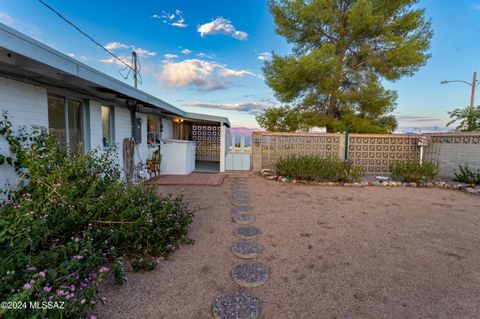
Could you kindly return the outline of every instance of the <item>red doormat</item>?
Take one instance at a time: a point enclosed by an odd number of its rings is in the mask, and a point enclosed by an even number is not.
[[[161,175],[156,177],[151,180],[152,183],[159,185],[190,185],[213,186],[219,186],[223,183],[225,176],[224,174],[198,173],[192,173],[187,175]]]

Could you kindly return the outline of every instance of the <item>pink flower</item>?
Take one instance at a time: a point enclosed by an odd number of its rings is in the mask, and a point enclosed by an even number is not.
[[[25,290],[30,289],[32,288],[31,284],[27,283],[23,285],[23,289]]]
[[[48,287],[45,287],[43,288],[44,292],[49,293],[50,292],[52,288],[47,286]]]
[[[99,271],[101,273],[105,273],[109,271],[110,270],[106,267],[101,267]]]
[[[83,304],[85,304],[86,300],[85,299],[81,299],[80,303]]]
[[[38,277],[39,276],[43,278],[47,277],[46,276],[46,273],[43,271],[42,271],[38,273]]]

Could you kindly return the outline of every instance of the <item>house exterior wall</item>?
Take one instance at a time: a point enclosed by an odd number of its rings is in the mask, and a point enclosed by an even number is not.
[[[6,110],[15,129],[24,126],[28,128],[34,126],[39,126],[48,127],[48,112],[47,94],[46,89],[38,86],[31,85],[1,77],[0,78],[0,111]],[[8,185],[15,185],[18,177],[12,167],[5,163],[0,168],[0,188],[4,188]],[[11,156],[7,141],[2,137],[0,137],[0,151],[2,155]]]
[[[93,150],[97,148],[103,148],[103,140],[102,121],[101,108],[102,104],[96,101],[90,100],[90,135],[91,149]]]
[[[162,121],[163,129],[162,135],[162,139],[173,139],[173,123],[171,119],[162,118],[161,121]]]

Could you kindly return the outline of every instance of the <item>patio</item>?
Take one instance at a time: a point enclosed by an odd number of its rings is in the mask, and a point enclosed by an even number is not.
[[[480,249],[478,245],[480,238],[480,198],[460,192],[439,189],[359,188],[322,187],[273,182],[252,174],[242,174],[249,177],[246,182],[252,202],[256,219],[253,225],[261,229],[262,234],[257,240],[265,249],[256,259],[270,267],[270,277],[263,286],[245,289],[256,295],[261,303],[261,318],[476,318],[480,310],[480,270]],[[231,271],[240,261],[229,249],[237,240],[233,233],[237,226],[232,223],[231,187],[233,177],[227,176],[222,187],[175,186],[159,186],[159,192],[184,194],[186,202],[198,210],[190,235],[196,244],[183,246],[167,260],[159,261],[156,271],[129,274],[130,279],[122,288],[108,282],[102,290],[108,302],[98,308],[100,318],[212,318],[212,301],[224,291],[238,289],[231,276]]]

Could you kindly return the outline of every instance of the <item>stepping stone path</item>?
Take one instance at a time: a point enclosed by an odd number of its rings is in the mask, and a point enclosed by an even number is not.
[[[243,291],[236,291],[232,292],[227,292],[220,295],[214,300],[213,307],[213,312],[214,318],[219,319],[256,319],[259,315],[260,309],[259,302],[258,298],[254,295],[250,293]]]
[[[237,236],[246,239],[251,239],[257,237],[261,235],[261,231],[257,228],[253,226],[243,226],[237,228],[234,233]]]
[[[213,303],[213,314],[215,319],[257,319],[260,315],[260,302],[256,296],[244,290],[229,291],[217,296]],[[247,187],[247,178],[236,177],[232,186],[232,214],[233,212],[232,221],[237,224],[244,225],[253,223],[257,219],[251,214],[254,208],[250,206],[250,198]],[[241,263],[234,267],[231,273],[233,281],[242,287],[257,287],[265,283],[269,279],[270,269],[262,263],[257,262]],[[242,240],[232,245],[231,250],[238,258],[247,259],[252,259],[260,255],[264,249],[262,245],[256,242],[247,240]],[[243,239],[252,239],[261,235],[261,230],[253,226],[240,226],[235,229],[234,234]]]
[[[247,213],[253,211],[253,207],[249,206],[237,206],[232,208],[232,213]]]
[[[235,282],[241,286],[246,287],[257,287],[263,284],[268,280],[269,272],[269,268],[263,264],[254,262],[252,263],[246,263],[238,265],[234,268],[232,272],[232,276]]]
[[[255,258],[263,252],[263,247],[261,244],[251,241],[240,241],[238,242],[232,246],[232,251],[237,257],[247,259]]]
[[[232,219],[235,223],[244,225],[252,223],[255,221],[255,217],[251,215],[245,214],[239,214],[241,215],[236,215],[232,216]]]

